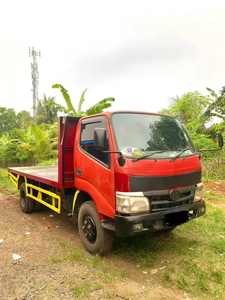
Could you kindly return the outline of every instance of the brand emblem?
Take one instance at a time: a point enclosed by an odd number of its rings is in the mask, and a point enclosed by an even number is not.
[[[170,190],[170,195],[169,196],[172,201],[175,201],[180,199],[180,192],[177,190],[172,190],[171,192]]]

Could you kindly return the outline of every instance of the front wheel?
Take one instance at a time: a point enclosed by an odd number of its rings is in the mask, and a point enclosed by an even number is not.
[[[20,201],[21,209],[23,212],[24,213],[30,213],[34,211],[35,204],[35,200],[34,200],[26,195],[26,188],[25,183],[24,181],[21,185],[20,190]]]
[[[92,201],[87,201],[82,204],[78,216],[78,228],[81,240],[86,250],[92,254],[97,254],[102,255],[110,251],[113,242],[114,234],[113,232],[105,230],[101,225],[97,211],[95,205]]]

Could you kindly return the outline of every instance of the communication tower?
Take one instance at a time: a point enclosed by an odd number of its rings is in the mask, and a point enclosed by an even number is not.
[[[38,97],[38,90],[39,78],[38,65],[36,59],[37,56],[41,56],[41,52],[40,51],[38,52],[34,50],[34,48],[33,46],[31,50],[29,47],[29,57],[33,56],[33,63],[31,63],[31,73],[33,88],[33,117],[37,116],[36,115],[36,105]]]

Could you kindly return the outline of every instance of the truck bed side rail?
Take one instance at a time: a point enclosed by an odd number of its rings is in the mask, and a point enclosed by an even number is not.
[[[26,192],[27,196],[35,200],[48,207],[56,212],[60,214],[61,210],[61,197],[58,195],[52,192],[36,186],[26,182]],[[49,202],[48,202],[43,199],[43,195],[48,196],[49,196],[48,198]],[[34,190],[35,191],[37,191],[35,194],[37,194],[37,196],[34,195]]]
[[[11,181],[14,185],[16,188],[17,190],[18,188],[19,175],[17,173],[17,176],[14,175],[10,172],[8,172],[8,175]]]

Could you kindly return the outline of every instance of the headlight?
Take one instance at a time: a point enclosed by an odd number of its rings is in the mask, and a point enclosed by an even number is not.
[[[148,199],[144,197],[142,192],[132,192],[128,193],[122,192],[116,192],[116,210],[121,213],[126,214],[137,214],[145,212],[146,213],[150,211],[150,205]]]
[[[201,182],[197,184],[197,187],[195,193],[194,202],[202,200],[204,192],[204,186],[203,182]]]

